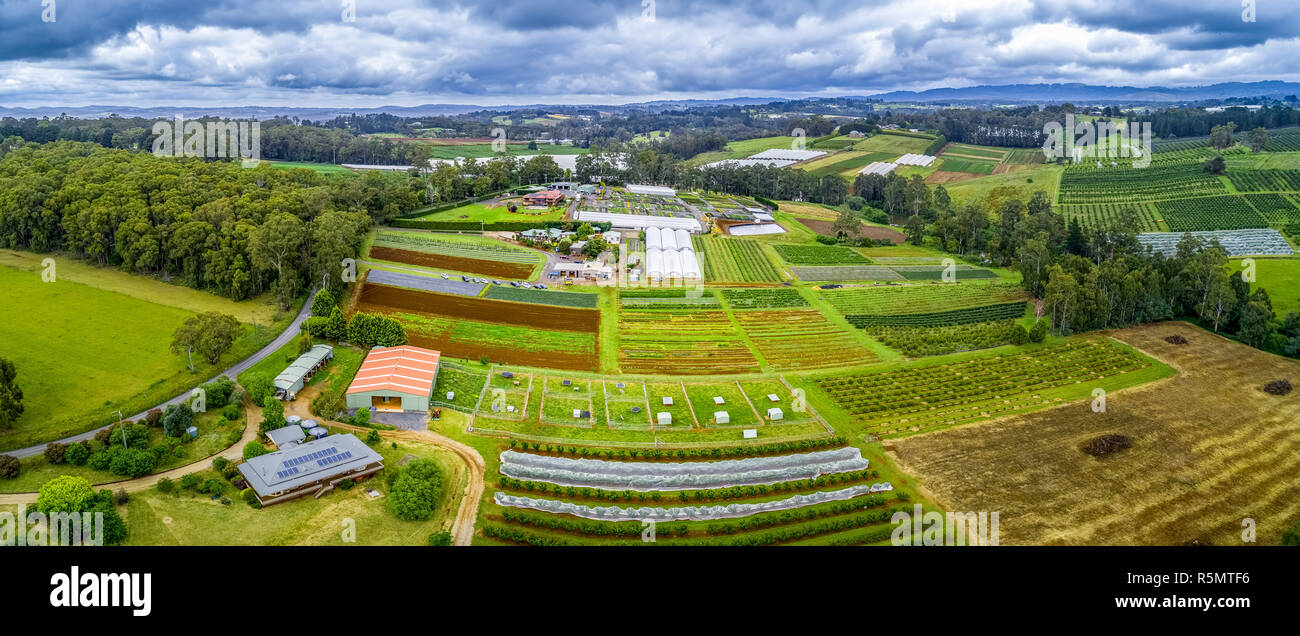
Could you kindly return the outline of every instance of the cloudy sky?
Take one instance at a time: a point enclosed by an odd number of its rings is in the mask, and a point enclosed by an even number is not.
[[[377,106],[434,103],[618,103],[658,98],[833,95],[992,84],[1059,82],[1145,86],[1185,86],[1229,81],[1300,80],[1300,12],[1296,0],[1257,0],[1254,21],[1243,20],[1243,0],[706,0],[478,0],[0,0],[0,106],[167,105]]]

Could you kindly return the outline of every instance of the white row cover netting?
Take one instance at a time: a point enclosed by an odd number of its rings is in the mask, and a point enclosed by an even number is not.
[[[589,519],[607,521],[634,520],[679,521],[703,521],[742,517],[767,512],[790,510],[823,503],[848,500],[853,498],[892,490],[892,485],[883,483],[870,486],[861,485],[833,491],[820,491],[808,494],[800,494],[784,499],[757,503],[663,508],[659,507],[645,507],[589,506],[556,500],[542,499],[509,495],[501,492],[495,493],[494,499],[498,505],[536,510],[556,514],[568,514]]]
[[[634,462],[563,458],[505,450],[501,455],[501,474],[517,479],[546,482],[564,486],[586,487],[614,490],[661,491],[721,488],[735,486],[769,484],[816,478],[822,475],[864,470],[870,466],[858,448],[847,447],[809,453],[708,462]]]

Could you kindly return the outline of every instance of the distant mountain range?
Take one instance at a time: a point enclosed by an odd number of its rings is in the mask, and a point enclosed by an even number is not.
[[[1062,102],[1116,102],[1139,103],[1187,102],[1236,98],[1265,97],[1278,99],[1300,94],[1300,83],[1277,81],[1237,82],[1189,87],[1160,87],[1104,86],[1073,83],[1067,84],[1026,84],[932,89],[924,91],[897,91],[869,96],[887,101],[940,102],[1004,102],[1025,103]]]
[[[583,105],[531,104],[492,106],[457,104],[427,104],[415,106],[384,106],[371,108],[238,106],[170,106],[144,107],[97,105],[75,107],[57,106],[24,108],[0,106],[0,117],[54,117],[63,114],[79,118],[98,118],[113,114],[151,119],[172,117],[179,113],[188,117],[213,116],[238,119],[269,119],[277,117],[293,117],[318,121],[351,114],[361,115],[383,113],[406,117],[445,116],[484,111],[599,109],[606,112],[651,111],[743,105],[758,105],[791,100],[778,97],[738,97],[723,99],[658,100],[618,105],[587,104]],[[1277,81],[1236,82],[1190,87],[1158,87],[1105,86],[1074,83],[1064,84],[1025,84],[932,89],[923,91],[895,91],[857,97],[892,102],[935,103],[939,102],[996,104],[1015,103],[1059,103],[1064,102],[1149,104],[1193,102],[1234,98],[1268,97],[1278,99],[1300,94],[1300,83]]]

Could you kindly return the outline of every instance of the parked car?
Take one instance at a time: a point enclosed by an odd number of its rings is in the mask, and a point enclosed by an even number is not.
[[[447,274],[443,273],[440,274],[440,275],[442,279],[446,280],[450,278],[449,277]]]
[[[547,289],[546,285],[539,283],[534,285],[535,288],[540,289]]]
[[[526,282],[522,282],[521,281],[520,286],[524,288],[531,288],[531,284]]]
[[[471,282],[470,278],[462,275],[461,277],[462,281],[467,282]]]
[[[501,285],[503,284],[502,281],[493,279],[492,282],[495,285]]]
[[[512,281],[511,280],[510,285],[514,287],[518,287],[521,285],[516,281]]]

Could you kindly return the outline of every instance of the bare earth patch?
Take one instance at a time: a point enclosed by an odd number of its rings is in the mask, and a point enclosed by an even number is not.
[[[1004,544],[1131,545],[1178,545],[1193,541],[1218,545],[1240,545],[1243,518],[1256,521],[1260,545],[1276,544],[1285,528],[1300,516],[1300,396],[1271,396],[1261,393],[1261,378],[1296,377],[1300,363],[1253,349],[1183,323],[1162,323],[1108,333],[1179,370],[1181,375],[1108,395],[1106,412],[1093,413],[1091,399],[1040,412],[893,441],[901,469],[917,477],[946,509],[954,511],[1001,511],[1001,539]],[[1133,439],[1133,447],[1100,460],[1078,450],[1092,440],[1112,433]],[[1194,334],[1194,348],[1165,342],[1172,329]]]

